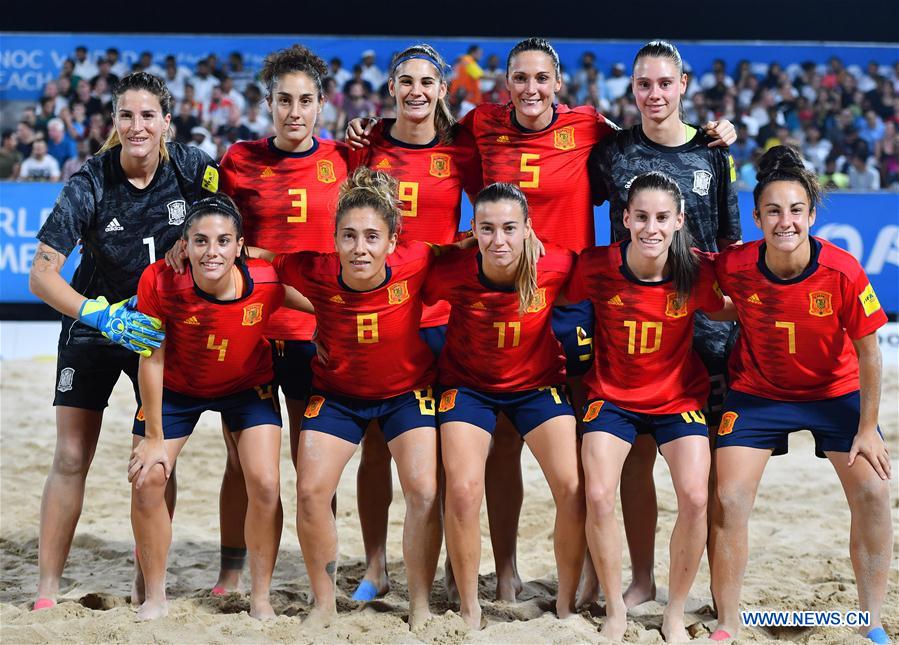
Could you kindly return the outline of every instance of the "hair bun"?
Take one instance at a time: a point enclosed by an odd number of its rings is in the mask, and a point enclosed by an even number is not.
[[[805,166],[799,153],[794,148],[784,145],[777,145],[768,150],[760,159],[756,177],[759,182],[776,173],[785,173],[794,174],[798,170],[804,170]]]

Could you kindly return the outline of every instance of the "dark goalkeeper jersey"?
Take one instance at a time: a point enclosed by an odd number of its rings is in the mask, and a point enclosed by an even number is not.
[[[81,262],[70,283],[74,289],[89,298],[104,295],[111,304],[135,295],[140,276],[146,267],[162,257],[182,234],[182,227],[188,207],[194,202],[218,190],[218,170],[214,162],[198,148],[168,143],[170,160],[160,164],[150,184],[142,189],[135,188],[124,175],[119,158],[121,148],[117,147],[91,159],[65,184],[49,217],[37,234],[38,240],[68,257],[72,256],[80,242],[83,246]],[[67,342],[109,344],[98,331],[81,324],[71,326]]]

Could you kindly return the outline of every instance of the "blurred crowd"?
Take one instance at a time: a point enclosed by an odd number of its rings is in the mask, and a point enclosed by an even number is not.
[[[696,75],[687,64],[688,86],[682,106],[686,121],[696,124],[725,117],[736,124],[739,140],[731,147],[742,188],[755,185],[756,162],[767,149],[784,142],[800,150],[808,167],[815,170],[829,189],[899,190],[899,99],[899,60],[891,66],[872,61],[863,69],[845,65],[834,56],[824,65],[800,61],[789,64],[715,60],[711,69]],[[63,65],[58,78],[46,84],[40,97],[23,109],[14,128],[4,126],[0,151],[0,179],[65,181],[104,144],[111,125],[111,90],[121,76],[140,69],[165,79],[175,100],[171,136],[175,141],[197,146],[218,160],[234,141],[266,137],[272,133],[263,87],[256,80],[258,70],[248,69],[241,54],[233,51],[225,60],[212,53],[189,70],[170,55],[160,59],[146,51],[131,68],[124,65],[116,48],[110,47],[102,58],[91,60],[85,47],[79,47]],[[318,137],[342,139],[347,121],[357,117],[392,117],[396,109],[387,89],[386,71],[376,66],[376,51],[368,49],[353,63],[331,58],[324,86],[327,99],[316,126]],[[630,127],[641,119],[631,92],[630,71],[623,62],[602,69],[593,51],[582,53],[577,69],[563,69],[563,84],[557,100],[568,105],[592,105],[622,127]],[[507,102],[504,61],[497,52],[486,55],[482,47],[474,44],[451,66],[447,99],[457,118],[482,102]]]

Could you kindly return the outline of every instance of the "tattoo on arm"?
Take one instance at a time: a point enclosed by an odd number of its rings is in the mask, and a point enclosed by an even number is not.
[[[48,270],[57,268],[59,264],[59,254],[48,247],[44,245],[40,245],[35,254],[33,261],[33,265],[36,270],[40,272],[44,272]]]

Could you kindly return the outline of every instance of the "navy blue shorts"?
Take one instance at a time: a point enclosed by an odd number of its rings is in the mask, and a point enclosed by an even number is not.
[[[561,344],[566,356],[566,369],[568,377],[580,376],[586,373],[592,364],[594,348],[594,309],[592,304],[588,299],[579,303],[562,307],[554,307],[552,311],[552,331]]]
[[[194,397],[163,388],[162,415],[164,439],[174,439],[188,436],[192,433],[201,414],[206,411],[221,412],[222,420],[231,432],[237,432],[260,425],[275,425],[280,427],[282,423],[277,394],[272,384],[266,384],[225,396],[213,398]],[[132,433],[143,437],[145,433],[145,419],[142,406],[135,416]]]
[[[312,376],[311,361],[317,352],[315,346],[311,341],[291,340],[270,340],[272,350],[273,366],[275,378],[275,383],[283,392],[286,399],[305,401],[310,394],[312,383]]]
[[[596,432],[605,432],[633,444],[639,434],[651,434],[659,446],[676,439],[686,436],[699,436],[708,437],[708,428],[703,411],[695,410],[672,414],[649,414],[633,412],[622,408],[608,401],[593,399],[584,406],[583,433]]]
[[[771,450],[774,456],[788,453],[789,434],[806,428],[812,432],[815,442],[815,452],[818,457],[825,458],[825,451],[849,452],[858,428],[860,416],[860,395],[859,390],[825,400],[795,402],[774,400],[731,390],[726,399],[721,423],[717,432],[715,447],[741,446]]]
[[[420,329],[420,337],[429,347],[436,358],[439,358],[446,341],[447,325],[436,326]]]
[[[488,393],[465,387],[449,388],[443,387],[438,408],[439,420],[441,424],[455,421],[468,423],[480,427],[492,435],[495,429],[497,416],[504,412],[522,437],[546,421],[555,417],[574,414],[564,384],[551,386],[511,393]]]
[[[435,401],[432,387],[422,390],[416,390],[383,400],[360,399],[314,390],[308,399],[301,430],[311,430],[326,433],[356,444],[360,443],[370,422],[376,419],[387,443],[410,429],[421,427],[436,428]]]

